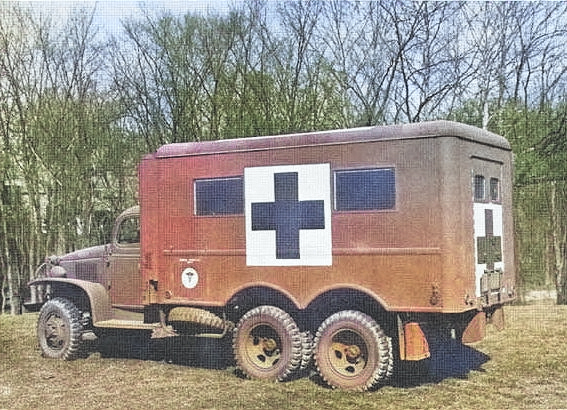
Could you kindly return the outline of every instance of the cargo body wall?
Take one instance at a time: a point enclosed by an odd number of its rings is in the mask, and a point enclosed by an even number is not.
[[[441,145],[440,165],[443,169],[443,181],[441,188],[443,223],[443,267],[443,312],[456,312],[466,310],[467,307],[480,309],[509,302],[515,298],[514,238],[512,214],[512,154],[509,150],[460,138],[446,138],[445,143]],[[497,286],[492,289],[483,289],[481,282],[486,271],[496,268],[483,263],[483,249],[478,249],[479,226],[484,232],[485,220],[477,216],[479,207],[498,209],[500,217],[496,228],[498,235],[499,257],[496,270],[500,271]],[[485,186],[482,187],[483,198],[475,198],[475,180],[478,176],[485,178]],[[494,184],[491,191],[490,183]]]
[[[144,282],[153,284],[145,303],[222,307],[239,291],[249,288],[271,288],[284,295],[300,309],[306,308],[321,295],[334,289],[354,289],[368,295],[390,311],[456,313],[478,308],[481,302],[480,275],[475,272],[478,263],[473,204],[474,158],[485,158],[492,164],[500,164],[500,184],[504,231],[502,240],[505,274],[498,281],[513,288],[513,257],[511,224],[510,149],[446,132],[421,132],[418,128],[396,135],[397,127],[377,135],[376,128],[243,140],[223,141],[202,145],[182,144],[167,147],[144,159],[140,167],[140,188],[142,239],[141,259]],[[290,227],[277,218],[276,202],[313,215]],[[357,192],[357,180],[380,185],[384,197],[376,198]],[[503,296],[498,288],[498,298],[486,303],[501,303],[514,295]],[[367,201],[374,202],[374,209],[364,209]]]

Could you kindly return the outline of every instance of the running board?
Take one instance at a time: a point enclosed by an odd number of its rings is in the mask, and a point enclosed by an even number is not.
[[[95,322],[94,326],[98,328],[113,329],[120,329],[143,330],[148,330],[152,331],[162,326],[158,323],[145,323],[141,321],[114,319],[110,320]]]
[[[179,334],[174,330],[172,326],[163,326],[159,322],[151,323],[145,323],[141,321],[114,319],[94,323],[94,327],[101,329],[112,329],[135,330],[146,330],[152,332],[151,338],[153,339],[179,336]],[[217,338],[219,339],[225,337],[228,332],[228,327],[221,333],[202,333],[187,335],[188,336],[200,338]]]

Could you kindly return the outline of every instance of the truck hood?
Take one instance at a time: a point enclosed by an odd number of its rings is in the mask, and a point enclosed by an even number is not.
[[[100,245],[78,250],[61,256],[56,257],[59,262],[69,262],[87,259],[101,258],[105,255],[108,245]]]
[[[101,245],[78,250],[61,256],[53,256],[46,259],[46,276],[53,277],[76,279],[80,279],[95,282],[100,281],[104,272],[104,263],[108,249],[108,245]]]

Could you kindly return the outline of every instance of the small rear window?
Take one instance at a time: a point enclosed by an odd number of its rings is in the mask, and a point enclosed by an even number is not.
[[[197,180],[194,182],[195,194],[195,215],[202,216],[233,215],[244,213],[243,189],[243,177],[231,177],[229,178],[218,178]]]
[[[490,181],[490,200],[493,202],[500,202],[500,184],[499,179],[495,178],[491,178]]]
[[[486,196],[485,177],[481,175],[475,175],[474,178],[474,200],[477,201],[484,201],[486,200]]]
[[[396,202],[395,173],[394,168],[379,168],[377,169],[352,170],[336,171],[334,184],[335,192],[335,209],[338,211],[352,211],[383,210],[394,209]]]

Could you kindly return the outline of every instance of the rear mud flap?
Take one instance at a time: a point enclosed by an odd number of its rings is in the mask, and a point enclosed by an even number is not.
[[[495,327],[498,331],[502,331],[505,327],[504,311],[502,306],[499,306],[488,315],[488,323],[489,323],[495,326]]]
[[[430,351],[427,339],[419,324],[415,322],[410,322],[403,324],[399,318],[398,319],[399,351],[401,360],[414,361],[419,361],[430,357]]]
[[[502,331],[505,326],[504,311],[502,306],[498,306],[491,310],[478,312],[469,323],[462,335],[462,343],[472,343],[480,341],[485,337],[486,331],[486,324],[488,323],[493,325],[498,331]]]
[[[483,311],[477,313],[469,323],[462,335],[462,343],[466,343],[465,344],[477,342],[483,339],[486,333],[486,325],[487,321],[485,312]]]

